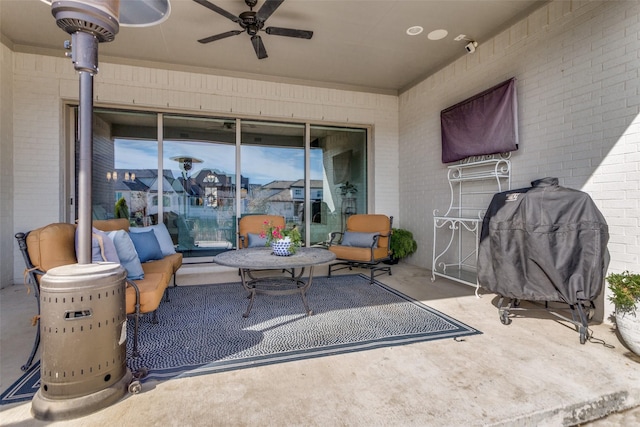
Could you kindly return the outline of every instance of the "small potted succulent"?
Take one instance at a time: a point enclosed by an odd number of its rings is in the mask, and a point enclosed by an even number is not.
[[[616,325],[620,335],[629,349],[636,354],[640,356],[640,316],[637,315],[640,308],[640,274],[631,273],[627,270],[622,273],[611,273],[606,278],[611,293],[608,299],[615,305],[615,313]]]

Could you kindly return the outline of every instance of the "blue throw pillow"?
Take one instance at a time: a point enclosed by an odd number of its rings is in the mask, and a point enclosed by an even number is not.
[[[93,227],[92,230],[92,262],[109,262],[120,263],[117,251],[111,239],[107,235],[107,234]],[[75,243],[76,255],[78,252],[78,229],[76,229]]]
[[[150,230],[154,232],[161,249],[163,256],[171,255],[176,253],[174,244],[170,234],[167,229],[164,223],[154,225],[145,227],[131,227],[129,231],[131,233],[139,233],[146,232]]]
[[[122,266],[127,272],[127,278],[131,280],[139,280],[144,278],[144,271],[134,245],[127,232],[123,230],[118,230],[107,233],[108,237],[112,240],[115,247]]]
[[[248,238],[248,248],[259,247],[265,247],[267,242],[267,240],[266,236],[261,238],[260,234],[249,233],[247,234]]]
[[[368,248],[372,246],[374,237],[381,234],[377,232],[373,233],[357,232],[348,232],[348,231],[344,233],[341,245],[344,246],[357,247],[361,247]]]
[[[131,233],[129,235],[134,245],[139,258],[142,263],[153,260],[159,260],[163,258],[163,254],[157,239],[153,230],[149,230],[145,232]]]

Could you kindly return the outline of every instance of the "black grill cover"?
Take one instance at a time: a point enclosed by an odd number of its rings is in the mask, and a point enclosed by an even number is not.
[[[608,227],[604,218],[588,194],[584,192],[559,186],[557,178],[544,178],[531,183],[532,187],[498,193],[494,195],[483,221],[478,257],[478,284],[484,288],[505,297],[533,301],[563,301],[570,304],[575,304],[580,301],[593,301],[601,292],[608,263],[607,243],[609,238]]]

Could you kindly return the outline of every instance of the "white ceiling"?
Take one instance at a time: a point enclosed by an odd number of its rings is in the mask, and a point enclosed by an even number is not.
[[[286,0],[268,19],[265,26],[313,30],[312,40],[299,39],[261,33],[269,58],[257,60],[248,34],[244,33],[207,44],[200,44],[197,40],[223,32],[240,29],[239,25],[191,0],[171,0],[171,13],[167,20],[156,26],[139,28],[121,27],[114,41],[99,44],[99,61],[106,61],[212,73],[217,74],[393,94],[399,93],[467,53],[463,46],[469,41],[454,41],[455,37],[462,33],[481,44],[548,1],[542,0]],[[71,37],[58,27],[48,5],[38,0],[0,0],[0,34],[7,45],[17,52],[30,52],[64,56],[63,42]],[[243,0],[209,0],[235,16],[249,9]],[[442,40],[432,41],[427,38],[428,33],[437,29],[446,29],[449,35]],[[424,26],[424,32],[416,36],[407,36],[406,29],[415,25]],[[260,0],[254,10],[259,9],[264,0]]]

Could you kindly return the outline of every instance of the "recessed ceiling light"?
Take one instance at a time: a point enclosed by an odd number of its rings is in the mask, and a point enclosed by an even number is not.
[[[423,32],[423,27],[419,26],[411,26],[413,27],[409,27],[406,31],[407,34],[413,36],[417,35]]]
[[[448,31],[444,29],[439,29],[432,31],[428,34],[428,38],[431,40],[440,40],[444,38],[448,35]]]

